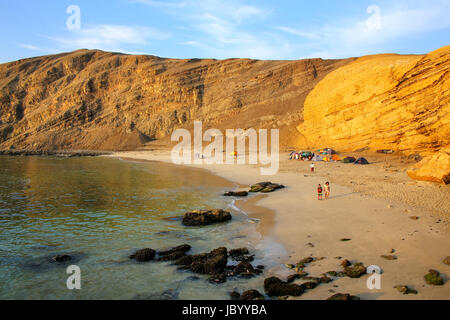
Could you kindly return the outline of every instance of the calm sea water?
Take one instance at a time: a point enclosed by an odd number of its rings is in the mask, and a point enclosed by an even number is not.
[[[137,263],[127,258],[134,250],[147,247],[161,249],[186,243],[193,247],[192,253],[206,252],[221,246],[232,248],[246,246],[255,251],[257,258],[254,264],[264,264],[269,267],[274,263],[266,249],[261,249],[260,236],[255,230],[255,226],[244,213],[235,210],[232,201],[219,195],[225,190],[234,187],[231,183],[197,169],[189,169],[168,164],[148,162],[135,162],[106,158],[73,158],[69,159],[36,157],[0,157],[0,299],[229,299],[229,293],[234,289],[262,289],[263,277],[249,279],[231,279],[220,285],[209,283],[206,276],[178,270],[168,262]],[[199,228],[182,227],[180,220],[170,219],[191,209],[224,208],[232,211],[233,219],[230,223]],[[49,257],[65,253],[74,255],[77,260],[73,263],[81,268],[81,290],[68,290],[66,286],[66,267],[49,262]]]

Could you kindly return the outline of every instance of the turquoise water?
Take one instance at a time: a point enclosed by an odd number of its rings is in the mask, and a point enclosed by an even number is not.
[[[234,185],[200,170],[153,162],[134,162],[108,158],[74,158],[66,159],[47,157],[0,157],[0,299],[229,299],[229,292],[235,288],[250,289],[261,289],[263,278],[229,280],[224,284],[218,285],[207,282],[208,277],[178,270],[168,262],[137,263],[127,258],[134,250],[147,247],[161,249],[186,243],[193,247],[192,253],[206,252],[221,246],[232,248],[246,246],[250,248],[258,247],[260,236],[245,214],[234,209],[232,201],[219,195]],[[230,223],[199,228],[182,227],[180,220],[171,219],[191,209],[222,208],[232,211],[233,219]],[[66,265],[59,265],[49,262],[49,257],[64,253],[74,255],[76,259],[73,263],[81,268],[81,290],[68,290],[66,286]],[[256,249],[257,259],[254,264],[271,264],[263,251]]]

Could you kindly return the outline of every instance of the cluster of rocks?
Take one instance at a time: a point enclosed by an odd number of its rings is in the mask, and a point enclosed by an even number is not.
[[[256,268],[248,261],[253,261],[254,256],[249,254],[248,249],[244,248],[231,250],[228,252],[227,248],[223,247],[215,249],[208,253],[204,253],[192,255],[186,253],[191,249],[190,245],[184,244],[167,250],[158,251],[148,248],[139,250],[130,256],[130,259],[134,259],[140,262],[144,262],[152,260],[163,261],[172,261],[174,265],[178,266],[180,270],[189,270],[194,273],[201,274],[210,275],[209,281],[217,283],[222,283],[226,281],[227,277],[232,277],[236,276],[243,277],[252,277],[261,274],[265,266],[257,266]],[[228,260],[229,256],[232,260],[241,261],[236,265],[228,265]]]
[[[195,210],[190,212],[186,212],[182,220],[183,225],[188,226],[204,226],[228,221],[232,219],[232,216],[230,212],[219,209],[215,209],[211,210]]]
[[[90,157],[95,156],[106,155],[111,154],[111,152],[95,151],[69,151],[47,150],[17,150],[13,148],[8,150],[0,150],[0,155],[17,156],[45,156],[68,157]]]
[[[259,192],[264,193],[268,193],[273,192],[279,189],[286,188],[283,185],[270,182],[261,182],[251,186],[249,192],[255,193]]]

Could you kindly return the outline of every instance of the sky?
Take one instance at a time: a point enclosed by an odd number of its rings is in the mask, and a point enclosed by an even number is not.
[[[211,0],[67,0],[43,0],[37,1],[21,0],[7,1],[0,2],[0,63],[30,57],[84,49],[96,49],[134,54],[147,54],[172,58],[247,58],[262,59],[343,58],[381,53],[422,54],[450,44],[450,0],[363,0],[271,1],[231,0],[227,1]]]

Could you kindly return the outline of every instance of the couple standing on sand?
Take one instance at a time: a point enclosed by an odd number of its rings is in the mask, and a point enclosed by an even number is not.
[[[325,199],[328,199],[330,194],[330,186],[329,182],[326,182],[324,187],[323,189],[320,183],[318,186],[318,190],[317,188],[318,194],[318,200],[323,200],[322,193],[324,188],[325,195]]]

